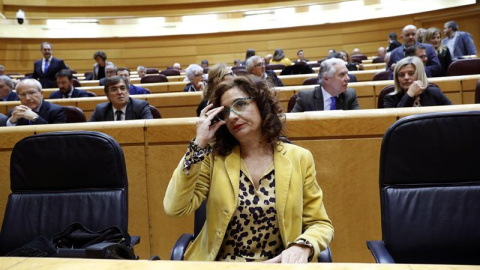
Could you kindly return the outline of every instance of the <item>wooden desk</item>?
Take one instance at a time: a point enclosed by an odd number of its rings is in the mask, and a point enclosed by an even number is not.
[[[399,264],[366,264],[354,263],[348,264],[344,263],[318,264],[314,263],[294,265],[295,264],[277,264],[255,263],[197,262],[171,261],[165,260],[155,261],[137,260],[139,261],[125,260],[75,259],[63,258],[32,258],[2,257],[0,260],[0,268],[12,270],[37,269],[60,270],[69,269],[73,270],[96,269],[102,269],[145,270],[153,269],[158,270],[187,270],[191,269],[202,270],[221,269],[236,270],[243,270],[247,269],[258,270],[315,270],[319,269],[334,270],[468,270],[479,269],[479,266],[437,265]]]
[[[380,148],[383,134],[398,119],[409,115],[437,111],[480,110],[480,104],[373,110],[341,111],[324,111],[286,114],[286,135],[294,143],[310,150],[314,156],[318,181],[324,192],[324,201],[327,212],[333,223],[335,234],[331,247],[334,260],[338,262],[374,262],[372,257],[366,246],[365,240],[381,240],[380,202],[378,182]],[[173,171],[186,150],[188,143],[195,135],[196,118],[179,118],[71,124],[63,124],[11,127],[0,127],[0,176],[0,212],[0,225],[3,218],[7,199],[10,189],[10,156],[14,144],[25,137],[39,133],[67,130],[94,130],[107,133],[118,141],[124,151],[129,183],[129,234],[142,236],[141,242],[136,248],[136,252],[144,259],[156,254],[168,259],[174,243],[182,233],[193,231],[193,216],[178,218],[167,216],[163,209],[163,198]]]

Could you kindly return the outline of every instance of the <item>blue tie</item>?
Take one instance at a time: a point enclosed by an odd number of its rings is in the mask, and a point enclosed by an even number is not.
[[[43,73],[46,73],[48,69],[49,65],[49,64],[48,60],[45,60],[44,69]]]
[[[332,97],[330,98],[331,100],[330,110],[336,110],[336,97]]]

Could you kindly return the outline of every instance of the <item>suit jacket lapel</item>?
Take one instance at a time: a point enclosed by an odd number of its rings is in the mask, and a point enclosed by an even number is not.
[[[126,110],[125,120],[133,120],[135,119],[133,111],[133,103],[132,98],[129,98],[129,99]]]
[[[239,189],[240,166],[241,159],[239,146],[235,146],[231,154],[226,157],[224,163],[226,172],[227,172],[231,185],[234,195],[235,201],[238,201],[237,200]]]
[[[321,88],[322,86],[321,84],[315,88],[314,97],[315,98],[314,103],[315,108],[313,108],[317,111],[322,111],[324,110],[324,106],[323,95]]]
[[[277,214],[281,218],[280,221],[283,219],[286,206],[287,197],[288,195],[292,172],[292,164],[290,160],[286,156],[286,152],[285,147],[282,142],[274,151],[275,182],[276,192],[276,204]],[[283,222],[279,222],[279,224],[283,224]],[[278,151],[279,148],[282,151]]]
[[[114,121],[113,109],[112,104],[110,101],[107,105],[107,108],[106,108],[104,121]]]
[[[346,95],[347,94],[343,93],[342,94],[341,93],[337,99],[336,108],[338,110],[343,110],[344,108],[345,101],[346,97]]]

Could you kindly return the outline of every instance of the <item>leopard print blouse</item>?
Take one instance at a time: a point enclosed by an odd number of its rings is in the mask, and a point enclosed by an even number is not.
[[[241,261],[245,262],[258,261],[264,261],[272,258],[280,254],[284,249],[279,230],[279,226],[277,221],[275,189],[275,173],[273,163],[260,180],[258,189],[255,189],[254,185],[242,160],[240,175],[238,206],[228,225],[223,242],[216,259],[220,261]]]

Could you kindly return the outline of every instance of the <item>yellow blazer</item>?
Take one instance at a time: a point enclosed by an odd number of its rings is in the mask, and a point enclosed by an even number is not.
[[[173,174],[168,186],[164,200],[164,209],[168,215],[177,216],[185,216],[195,211],[207,197],[207,215],[205,224],[198,236],[185,253],[185,260],[206,261],[214,261],[222,243],[228,224],[238,205],[239,180],[241,159],[239,146],[233,149],[232,153],[225,157],[214,157],[212,153],[201,162],[191,166],[189,174],[183,172],[184,160],[182,159]],[[322,191],[317,182],[313,157],[310,151],[295,145],[280,143],[274,152],[274,160],[276,191],[276,208],[281,237],[285,248],[290,244],[300,238],[308,240],[313,246],[315,252],[313,258],[317,258],[320,251],[326,249],[333,238],[333,227],[326,213],[322,199]]]

